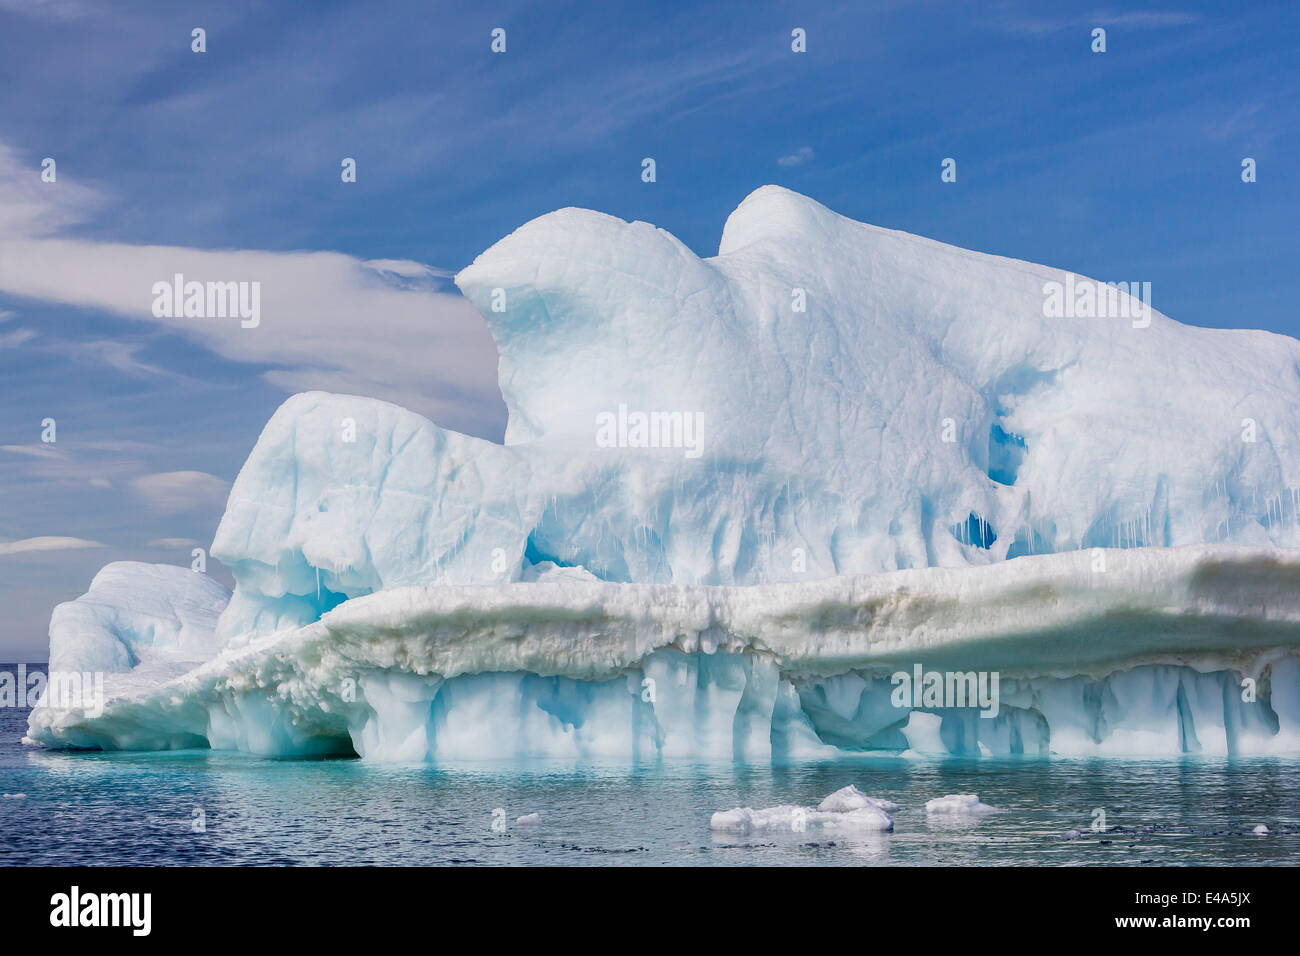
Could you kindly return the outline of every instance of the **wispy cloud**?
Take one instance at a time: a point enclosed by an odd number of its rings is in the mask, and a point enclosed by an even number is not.
[[[138,358],[138,354],[144,347],[142,343],[134,343],[108,339],[99,339],[82,342],[62,342],[56,347],[71,357],[104,365],[129,375],[140,376],[176,376],[174,372],[157,366]]]
[[[117,481],[128,481],[148,472],[147,465],[140,459],[122,453],[136,450],[128,443],[124,445],[64,441],[57,445],[36,443],[25,445],[0,445],[0,452],[19,456],[19,465],[10,467],[16,475],[30,481],[43,482],[49,490],[57,486],[84,486],[88,484],[98,488],[112,487]]]
[[[1116,14],[1103,12],[1096,15],[1096,19],[1103,24],[1142,29],[1159,29],[1180,26],[1198,22],[1203,19],[1200,14],[1191,12],[1146,10],[1148,11],[1128,11]]]
[[[1243,105],[1227,117],[1210,121],[1207,125],[1207,133],[1213,140],[1224,141],[1243,136],[1250,136],[1257,142],[1270,142],[1278,133],[1277,124],[1260,121],[1265,119],[1265,109],[1262,103],[1257,102]]]
[[[142,475],[130,480],[130,488],[145,506],[160,514],[178,514],[201,509],[219,509],[225,502],[229,487],[227,482],[213,475],[197,471],[177,471]]]
[[[39,536],[30,538],[0,543],[0,557],[36,552],[78,550],[107,547],[100,542],[82,538],[63,536]]]
[[[59,450],[49,445],[40,444],[24,445],[5,444],[0,446],[0,451],[15,454],[47,459],[63,459],[63,455]]]
[[[84,221],[102,204],[103,198],[99,192],[65,175],[51,183],[42,180],[41,155],[26,163],[17,151],[7,143],[0,142],[0,238],[37,237],[52,235]]]
[[[267,380],[284,388],[347,391],[384,398],[424,413],[446,426],[483,435],[504,418],[496,379],[496,349],[478,311],[459,295],[441,291],[441,270],[406,260],[365,261],[336,252],[211,251],[186,247],[139,245],[50,237],[50,233],[78,221],[83,210],[105,200],[86,186],[41,182],[37,168],[20,162],[12,149],[0,149],[0,292],[46,302],[98,309],[144,322],[194,341],[224,358],[261,367]],[[176,273],[197,281],[260,283],[262,321],[256,328],[243,328],[237,319],[157,318],[153,313],[153,284],[172,281]],[[166,374],[138,357],[139,345],[100,340],[77,345],[78,354],[132,374]]]
[[[0,333],[0,348],[15,348],[24,344],[37,337],[37,333],[33,330],[24,328],[20,328],[4,333]]]
[[[93,11],[93,7],[79,0],[0,0],[0,11],[47,19],[64,20],[76,19],[87,15]]]
[[[185,550],[202,545],[197,539],[187,538],[179,537],[181,538],[160,538],[151,540],[146,543],[145,547],[161,550]]]
[[[1029,35],[1045,35],[1069,29],[1087,27],[1124,28],[1135,30],[1164,29],[1195,24],[1204,18],[1198,13],[1187,11],[1137,10],[1115,12],[1100,10],[1092,13],[1072,16],[1043,14],[1037,12],[1027,13],[1016,7],[1006,6],[992,22],[1006,31]]]
[[[812,161],[815,157],[814,150],[809,146],[802,146],[790,154],[784,155],[777,159],[777,165],[784,167],[793,167],[803,165]]]

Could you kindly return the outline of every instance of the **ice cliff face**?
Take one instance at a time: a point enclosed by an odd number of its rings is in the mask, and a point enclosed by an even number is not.
[[[540,217],[494,245],[456,278],[495,335],[509,422],[504,446],[447,431],[408,411],[376,400],[311,392],[290,398],[271,419],[235,483],[212,549],[238,583],[211,640],[228,650],[164,696],[135,698],[92,723],[68,715],[33,715],[33,739],[104,746],[220,745],[280,754],[349,748],[384,760],[494,754],[506,738],[535,753],[796,754],[833,746],[1005,752],[1175,750],[1273,749],[1293,739],[1296,621],[1289,549],[1300,545],[1300,342],[1267,333],[1195,329],[1135,307],[1113,317],[1063,318],[1050,305],[1060,289],[1106,295],[1094,281],[850,221],[795,193],[764,186],[727,219],[718,256],[702,260],[662,229],[573,208]],[[881,671],[938,648],[952,665],[1019,668],[1008,723],[896,707],[879,698]],[[881,608],[916,585],[930,590],[906,629],[879,631]],[[637,688],[660,667],[688,669],[682,697],[642,701]],[[1191,546],[1249,546],[1264,572],[1255,585],[1224,569],[1236,561]],[[1049,582],[1065,570],[1092,613],[1060,617]],[[1135,588],[1188,610],[1173,632],[1157,608],[1134,612]],[[1229,698],[1246,676],[1263,680],[1265,707],[1241,712]],[[1034,584],[989,604],[983,570]],[[683,608],[671,624],[608,608]],[[1150,693],[1158,703],[1109,708],[1107,696]],[[1049,622],[1016,641],[1015,614]],[[820,606],[804,613],[815,583],[835,580]],[[362,692],[350,701],[331,683],[351,674]],[[764,607],[764,625],[719,608]],[[1154,668],[1145,679],[1106,684],[1134,668]],[[851,579],[906,569],[926,578]],[[450,620],[427,608],[461,600]],[[1033,680],[1093,682],[1045,689]],[[1015,644],[1019,657],[985,653]]]

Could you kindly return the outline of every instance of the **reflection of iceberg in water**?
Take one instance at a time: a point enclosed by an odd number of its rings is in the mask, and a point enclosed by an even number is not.
[[[729,217],[718,257],[701,260],[664,231],[566,208],[529,223],[488,250],[456,280],[493,328],[510,417],[504,446],[456,434],[385,402],[311,392],[290,398],[269,422],[235,483],[212,549],[237,580],[231,600],[200,574],[140,565],[109,565],[85,597],[58,608],[51,625],[51,658],[70,668],[110,671],[104,715],[37,708],[28,737],[49,746],[149,749],[202,746],[275,755],[350,753],[392,762],[497,758],[782,760],[852,751],[1028,755],[1300,752],[1300,523],[1299,343],[1273,334],[1187,328],[1154,312],[1150,322],[1045,317],[1043,288],[1065,274],[851,222],[789,191],[765,186]],[[888,675],[919,663],[930,669],[999,672],[997,716],[955,706],[896,707]],[[694,423],[696,446],[631,440],[628,409]],[[615,448],[594,434],[613,415],[620,421]]]

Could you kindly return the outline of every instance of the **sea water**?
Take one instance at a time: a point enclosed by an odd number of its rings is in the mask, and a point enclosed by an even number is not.
[[[1300,758],[918,758],[865,755],[788,766],[659,762],[637,766],[516,761],[438,766],[378,766],[354,759],[276,760],[203,750],[156,753],[53,752],[21,745],[27,710],[3,707],[0,717],[0,814],[0,865],[671,865],[688,866],[769,865],[1299,865],[1300,849]],[[793,804],[809,806],[848,784],[901,805],[893,833],[792,832],[743,836],[710,831],[709,818],[716,810]],[[973,793],[1002,812],[967,819],[926,817],[926,800],[953,793]],[[541,825],[517,825],[518,817],[536,813]],[[1270,828],[1267,836],[1251,833],[1261,823]]]

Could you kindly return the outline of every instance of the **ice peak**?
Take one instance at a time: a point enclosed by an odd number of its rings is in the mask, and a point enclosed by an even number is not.
[[[807,196],[778,185],[764,185],[751,192],[729,216],[724,226],[718,254],[724,256],[764,239],[821,244],[833,237],[843,224],[860,225],[843,217]]]

